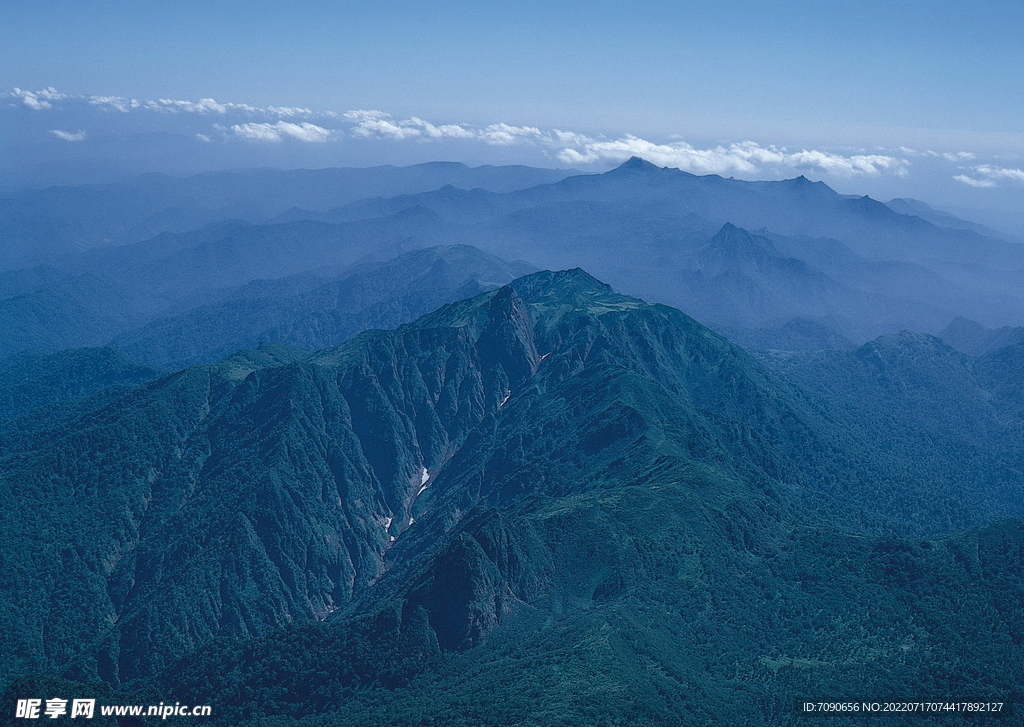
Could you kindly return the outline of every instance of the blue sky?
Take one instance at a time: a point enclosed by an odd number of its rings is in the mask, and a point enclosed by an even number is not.
[[[779,178],[804,173],[846,192],[919,197],[950,209],[1024,210],[1024,101],[1019,73],[1024,66],[1024,4],[1017,2],[653,2],[643,3],[521,2],[504,5],[461,2],[127,2],[123,0],[5,0],[0,6],[0,112],[14,166],[61,158],[131,157],[141,167],[195,156],[196,167],[249,163],[278,165],[409,163],[439,158],[478,163],[526,163],[600,170],[637,151],[665,165],[750,178]]]

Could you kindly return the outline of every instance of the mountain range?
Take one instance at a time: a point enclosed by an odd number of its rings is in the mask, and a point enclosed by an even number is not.
[[[0,723],[18,724],[17,700],[91,696],[113,704],[210,704],[213,717],[182,723],[306,727],[321,725],[736,725],[850,724],[849,713],[800,714],[801,703],[985,702],[1005,705],[997,715],[896,713],[856,717],[890,725],[1011,723],[1024,679],[1024,430],[1024,300],[1017,284],[1024,262],[1020,242],[913,201],[848,197],[806,179],[754,183],[662,169],[635,158],[604,175],[438,164],[400,169],[235,172],[184,179],[150,176],[120,185],[23,191],[0,201],[8,243],[0,282],[0,655]],[[137,719],[96,716],[100,724],[136,724]]]
[[[885,338],[825,363],[799,352],[771,368],[677,310],[622,296],[580,270],[536,273],[448,306],[392,331],[369,331],[317,353],[276,345],[158,378],[85,412],[74,412],[31,439],[8,441],[3,461],[4,604],[5,678],[43,672],[14,682],[5,698],[101,680],[128,702],[145,693],[216,705],[219,723],[392,724],[554,724],[787,723],[797,700],[908,700],[907,687],[1007,702],[1020,690],[1023,582],[1018,578],[1022,528],[1019,370],[1009,349],[978,361],[919,334]],[[960,469],[937,478],[951,456],[950,440],[968,452]]]
[[[992,328],[1020,325],[1024,304],[1017,281],[1024,264],[1021,244],[908,201],[886,205],[866,197],[850,198],[802,177],[780,182],[750,182],[662,169],[636,158],[605,174],[573,176],[523,168],[469,168],[453,165],[285,173],[243,172],[177,180],[147,177],[118,187],[36,189],[4,202],[22,217],[9,223],[6,271],[0,273],[0,323],[12,333],[0,347],[0,355],[27,350],[54,351],[71,346],[100,346],[149,335],[178,315],[202,316],[214,305],[248,296],[243,287],[256,281],[304,275],[335,276],[353,265],[385,261],[430,246],[469,245],[502,259],[550,269],[581,266],[624,292],[677,307],[746,346],[778,348],[858,345],[880,335],[907,329],[939,334],[958,316]],[[170,224],[166,211],[176,203],[207,206],[203,215]],[[282,298],[280,312],[263,306],[259,315],[281,320],[294,314]],[[214,346],[204,361],[211,363],[227,352]],[[174,349],[177,342],[152,340],[152,346]],[[32,240],[46,240],[47,253]],[[353,200],[361,193],[384,195]],[[158,356],[147,363],[169,364]]]
[[[180,178],[162,174],[149,174],[121,183],[24,189],[0,198],[0,225],[5,243],[0,258],[0,270],[58,263],[78,251],[105,248],[139,242],[167,232],[186,232],[217,222],[229,220],[264,222],[298,208],[327,208],[369,197],[425,192],[447,185],[504,192],[559,180],[575,172],[517,166],[473,167],[451,162],[434,162],[405,167],[338,168],[284,171],[271,169],[235,170]]]

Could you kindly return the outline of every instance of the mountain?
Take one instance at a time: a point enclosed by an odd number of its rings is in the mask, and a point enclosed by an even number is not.
[[[273,225],[253,225],[241,222],[225,222],[182,234],[167,234],[122,248],[94,251],[77,264],[131,287],[147,297],[153,306],[191,306],[215,296],[223,289],[242,285],[256,279],[274,279],[330,266],[340,266],[391,258],[406,252],[446,241],[449,229],[437,216],[422,208],[409,208],[389,217],[336,225],[305,221]]]
[[[1016,241],[1010,236],[983,225],[959,218],[947,212],[935,209],[926,203],[919,200],[908,198],[896,198],[884,203],[891,209],[900,214],[919,217],[924,220],[939,227],[954,229],[969,230],[990,238]]]
[[[526,263],[509,263],[467,245],[431,247],[407,253],[387,262],[362,264],[344,271],[320,270],[272,280],[258,280],[239,287],[222,301],[190,309],[175,316],[159,319],[113,339],[109,344],[142,361],[168,367],[183,367],[197,363],[211,363],[240,349],[256,347],[261,341],[279,341],[314,350],[333,346],[368,328],[389,328],[405,323],[443,304],[503,285],[534,269]]]
[[[9,280],[8,297],[0,298],[0,320],[10,334],[0,347],[0,355],[34,348],[51,351],[70,346],[101,345],[118,335],[160,318],[222,299],[234,289],[260,279],[273,279],[329,267],[341,268],[364,262],[387,259],[446,239],[445,228],[424,211],[406,210],[387,219],[340,225],[306,222],[264,226],[240,222],[217,223],[186,234],[165,233],[146,241],[112,249],[95,250],[64,260],[59,267],[39,267],[0,274],[0,283]]]
[[[901,425],[845,399],[809,393],[677,310],[620,295],[580,270],[536,273],[441,309],[392,331],[370,331],[317,354],[276,345],[162,377],[92,411],[67,418],[44,439],[9,446],[0,465],[5,568],[2,590],[6,682],[36,671],[79,681],[104,680],[126,698],[143,687],[168,699],[218,705],[220,723],[239,724],[259,716],[352,724],[487,723],[579,724],[582,718],[632,724],[716,723],[784,724],[798,698],[897,699],[911,682],[949,695],[959,688],[992,700],[1019,697],[1022,587],[1015,575],[1022,546],[1020,521],[994,519],[1021,516],[1019,437],[1010,437],[1017,374],[1010,358],[986,369],[978,391],[957,392],[957,378],[973,371],[971,360],[926,336],[887,339],[855,353],[867,382],[933,409],[933,419],[896,442],[881,436]],[[964,416],[952,434],[983,451],[991,434],[996,461],[978,457],[971,477],[935,476],[948,462],[947,441],[918,437]],[[906,373],[915,367],[949,384],[937,394],[922,394]],[[997,418],[980,404],[999,381]],[[22,679],[7,694],[29,695]]]
[[[368,199],[334,211],[339,220],[391,215],[410,206],[421,205],[448,219],[461,222],[477,222],[536,207],[566,203],[618,204],[644,202],[645,206],[679,217],[694,213],[719,226],[727,222],[746,229],[768,228],[776,234],[832,238],[848,243],[856,253],[870,259],[894,259],[906,262],[921,262],[935,255],[962,251],[965,244],[973,244],[990,255],[1020,256],[1016,246],[965,231],[939,228],[915,216],[903,215],[868,197],[851,198],[837,193],[822,182],[811,182],[804,177],[776,182],[749,182],[712,175],[698,176],[676,169],[660,168],[636,157],[605,174],[570,176],[560,181],[502,194],[475,190],[467,192],[450,187],[424,193],[374,200]]]
[[[340,225],[301,222],[277,226],[226,223],[183,235],[163,235],[150,241],[108,251],[96,251],[79,262],[89,271],[75,275],[45,267],[0,274],[16,295],[0,300],[0,322],[5,323],[9,336],[0,343],[0,355],[28,350],[53,351],[70,346],[111,345],[124,348],[135,358],[158,366],[179,367],[202,361],[210,362],[262,340],[283,340],[317,349],[335,343],[368,327],[387,327],[403,323],[441,304],[508,281],[535,268],[525,263],[508,263],[467,246],[449,245],[417,253],[419,247],[448,238],[443,227],[431,224],[431,214],[406,211],[386,220]],[[411,252],[390,264],[386,260]]]
[[[181,233],[226,220],[267,222],[293,208],[321,211],[370,196],[391,196],[429,191],[447,185],[504,192],[559,180],[577,172],[516,166],[481,166],[471,168],[459,163],[435,162],[404,167],[337,168],[288,170],[258,169],[229,171],[181,177],[150,173],[122,183],[25,189],[0,199],[0,223],[4,243],[0,257],[0,271],[56,263],[80,251],[139,242],[166,232]]]
[[[958,490],[966,483],[974,482],[971,495],[963,494],[976,508],[989,510],[991,519],[1013,515],[1014,510],[1001,508],[1016,498],[1016,484],[1024,464],[1018,455],[1024,392],[1018,384],[1021,346],[1017,344],[977,357],[966,355],[933,336],[907,331],[879,338],[851,351],[762,353],[761,360],[786,377],[829,401],[837,410],[844,409],[851,421],[872,422],[874,437],[899,458],[915,460],[922,475],[929,470],[935,492]]]
[[[135,386],[157,377],[161,371],[133,361],[119,351],[109,348],[67,349],[54,354],[22,353],[0,360],[0,422],[34,412],[38,418],[56,407],[75,402],[108,389]]]
[[[0,300],[0,328],[5,334],[0,341],[0,358],[31,350],[52,352],[61,349],[101,344],[120,331],[139,325],[145,321],[145,306],[136,292],[109,279],[89,272],[73,275],[44,269],[13,277],[15,295]]]
[[[383,596],[369,613],[287,628],[266,637],[210,647],[176,665],[158,692],[223,705],[221,723],[367,726],[384,722],[397,725],[442,724],[463,727],[476,724],[787,725],[807,716],[798,711],[803,703],[898,705],[907,689],[963,690],[978,694],[1012,722],[1019,697],[1022,592],[1013,560],[1023,554],[1021,521],[1009,521],[941,540],[871,539],[799,527],[784,535],[758,528],[734,508],[723,519],[694,510],[685,489],[638,484],[633,488],[505,516],[486,513],[443,548],[405,590]],[[447,619],[489,623],[495,604],[508,610],[483,641],[454,652],[434,635]],[[880,720],[896,727],[922,724],[923,714],[890,714]],[[829,725],[849,724],[850,714],[812,716]],[[969,725],[975,717],[949,714],[942,723]]]
[[[456,165],[279,173],[261,170],[176,180],[148,176],[127,187],[65,188],[33,192],[12,207],[49,226],[38,239],[56,241],[62,224],[74,238],[58,253],[33,257],[48,264],[0,272],[0,316],[12,332],[0,353],[101,345],[148,324],[176,326],[168,321],[184,314],[199,322],[217,304],[229,304],[236,290],[255,281],[322,274],[316,271],[382,261],[425,247],[467,244],[507,260],[525,260],[552,269],[582,266],[629,294],[684,309],[705,323],[755,345],[846,345],[904,329],[938,332],[959,315],[987,327],[1018,326],[1024,318],[1018,271],[1024,270],[1024,247],[967,230],[934,225],[917,215],[905,215],[867,197],[848,197],[803,177],[777,182],[753,182],[689,174],[634,159],[604,174],[550,177],[556,180],[519,188],[548,174],[515,168],[470,169]],[[178,205],[205,205],[203,215],[179,224],[163,218]],[[275,336],[307,324],[267,311]],[[144,210],[164,209],[149,227],[133,222]],[[226,354],[233,339],[204,346],[210,357]],[[200,360],[198,349],[173,361],[177,365]],[[263,333],[251,329],[239,343],[251,346]],[[130,188],[136,202],[119,204],[116,195]],[[792,336],[805,324],[828,333]],[[757,244],[724,250],[746,235]],[[317,347],[330,339],[313,337],[302,342]],[[8,229],[16,237],[22,228],[12,222]],[[486,185],[467,190],[452,183]],[[195,327],[182,321],[182,333]]]
[[[752,307],[740,299],[732,310],[704,319],[709,325],[743,329],[776,328],[795,318],[811,320],[859,342],[904,328],[938,332],[953,316],[966,315],[990,325],[1011,325],[1024,318],[1024,305],[1017,280],[1024,265],[1024,249],[1017,243],[982,235],[975,230],[940,227],[914,215],[901,214],[868,197],[848,197],[803,177],[777,182],[749,182],[710,175],[697,176],[634,159],[604,174],[569,177],[558,182],[502,194],[448,187],[420,194],[365,200],[335,209],[323,218],[338,222],[392,215],[409,208],[428,208],[478,247],[507,258],[521,257],[550,268],[582,265],[628,293],[694,311],[702,296],[686,296],[699,265],[695,256],[727,223],[771,240],[780,258],[797,260],[843,289],[847,300],[832,307],[843,315],[823,314],[820,309],[830,298],[809,295],[797,310]],[[725,288],[720,296],[726,300],[737,291]],[[750,315],[759,309],[760,320]]]
[[[949,345],[971,355],[983,355],[1024,340],[1024,327],[1003,326],[997,329],[989,329],[976,322],[959,315],[937,335]]]
[[[748,328],[766,328],[781,326],[802,315],[808,315],[820,320],[837,320],[840,316],[838,309],[849,305],[855,294],[801,260],[781,255],[770,238],[756,235],[728,223],[706,244],[698,249],[696,255],[697,273],[688,287],[686,309],[699,318],[712,324],[745,321]]]
[[[790,320],[780,327],[772,328],[734,328],[727,326],[722,326],[717,329],[723,336],[747,349],[754,350],[810,351],[823,350],[839,350],[855,348],[855,344],[834,329],[819,322],[797,317]]]

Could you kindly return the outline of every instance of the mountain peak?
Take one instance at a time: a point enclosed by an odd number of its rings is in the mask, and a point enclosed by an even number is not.
[[[828,191],[835,194],[834,190],[822,181],[812,181],[802,174],[797,177],[783,181],[780,183],[791,189]]]
[[[825,183],[820,181],[816,182],[809,179],[802,174],[797,177],[789,180],[784,180],[784,183],[794,188],[807,189],[817,189],[822,188],[832,190]]]
[[[726,222],[714,236],[709,243],[710,246],[717,247],[729,246],[734,247],[740,246],[748,248],[769,249],[773,247],[769,239],[752,233],[744,228],[738,227],[730,222]]]
[[[867,342],[857,349],[856,354],[864,359],[875,358],[889,359],[895,356],[911,354],[915,352],[925,352],[931,354],[941,353],[945,354],[954,350],[946,344],[938,337],[918,331],[905,330],[897,333],[886,334]]]
[[[908,214],[904,210],[916,212],[939,212],[937,210],[921,200],[910,198],[894,198],[885,204],[896,211],[903,214]]]
[[[718,275],[728,272],[745,271],[749,272],[764,265],[769,258],[777,256],[774,246],[768,238],[752,234],[748,231],[727,222],[723,226],[699,252],[699,261],[702,269],[706,275]]]
[[[641,301],[614,293],[610,286],[594,278],[583,270],[578,268],[564,271],[542,271],[523,276],[498,289],[447,305],[407,325],[414,328],[460,327],[465,326],[480,327],[507,303],[507,299],[518,300],[536,310],[580,308],[586,310],[606,310],[637,307]]]
[[[557,299],[575,298],[581,295],[590,297],[597,296],[623,297],[615,294],[609,286],[579,268],[561,271],[542,271],[524,276],[510,283],[526,301],[535,302]]]
[[[988,332],[988,329],[978,322],[963,316],[957,316],[938,334],[940,338],[944,339],[950,336],[980,335]]]
[[[656,171],[662,169],[638,156],[632,156],[626,161],[616,167],[615,171],[622,170],[633,170]]]

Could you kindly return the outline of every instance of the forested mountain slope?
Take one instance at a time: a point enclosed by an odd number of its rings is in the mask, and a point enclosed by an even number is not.
[[[315,349],[335,344],[368,327],[395,327],[440,305],[503,284],[535,268],[527,263],[505,261],[466,245],[440,245],[419,249],[420,240],[389,249],[373,236],[359,241],[343,230],[324,240],[304,229],[287,231],[231,224],[185,236],[187,243],[171,235],[115,253],[106,252],[93,262],[99,272],[73,275],[42,269],[3,276],[19,294],[0,301],[0,324],[9,334],[0,343],[0,353],[8,355],[28,350],[54,352],[68,347],[111,345],[140,361],[168,368],[213,362],[236,351],[266,341],[282,341]],[[243,265],[236,258],[256,257]]]
[[[410,321],[440,305],[495,288],[534,269],[527,263],[510,263],[466,245],[449,245],[417,250],[388,261],[362,264],[341,271],[321,269],[274,280],[257,280],[240,287],[221,301],[193,308],[174,316],[159,319],[113,339],[110,344],[137,359],[169,367],[182,367],[197,363],[211,363],[238,350],[253,347],[264,341],[279,341],[314,350],[336,345],[359,332],[371,328],[391,328]]]
[[[1008,580],[1022,542],[1014,522],[949,538],[949,528],[1024,513],[1024,502],[1000,497],[1019,483],[933,478],[942,454],[918,442],[911,461],[876,436],[886,426],[807,393],[678,311],[618,295],[581,271],[533,274],[390,331],[371,331],[317,354],[273,346],[167,376],[29,439],[9,442],[2,461],[5,643],[5,680],[34,672],[121,685],[153,678],[177,699],[218,704],[226,724],[253,716],[336,712],[331,719],[369,725],[370,715],[388,709],[396,724],[416,724],[428,714],[460,714],[442,723],[466,724],[551,710],[547,725],[598,714],[663,724],[680,715],[711,723],[715,714],[762,715],[760,724],[777,724],[792,695],[865,691],[897,698],[900,681],[930,674],[935,684],[951,690],[961,668],[976,670],[978,656],[954,651],[978,629],[992,627],[1003,641],[980,641],[994,659],[1016,660],[1018,587]],[[1004,697],[1017,670],[986,683]],[[970,603],[971,627],[947,609]],[[515,696],[497,683],[523,685]]]
[[[50,414],[52,409],[69,404],[112,387],[132,387],[154,378],[162,372],[157,369],[132,361],[115,349],[105,348],[65,350],[54,354],[22,353],[0,360],[0,422],[34,412],[39,416]]]

